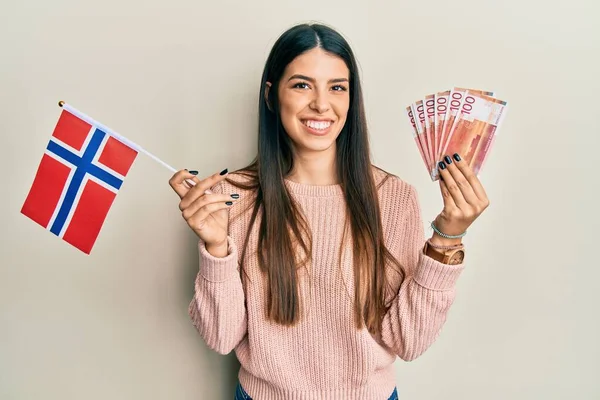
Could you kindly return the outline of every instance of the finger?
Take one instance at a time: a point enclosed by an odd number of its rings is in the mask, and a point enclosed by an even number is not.
[[[196,175],[193,178],[189,179],[184,179],[183,184],[184,187],[189,190],[190,189],[200,182]],[[192,174],[197,175],[197,171],[190,171]]]
[[[200,208],[194,213],[185,218],[189,225],[193,227],[197,227],[202,226],[203,222],[212,214],[218,211],[229,208],[233,205],[233,201],[226,202],[217,202],[206,205]],[[222,227],[225,228],[225,226]]]
[[[468,204],[465,199],[462,193],[453,177],[449,171],[445,162],[442,161],[438,163],[441,178],[444,180],[447,189],[455,203],[457,207],[461,209],[466,207]]]
[[[195,214],[201,209],[214,204],[221,204],[229,202],[233,203],[240,197],[237,195],[215,194],[210,195],[212,196],[200,196],[187,207],[182,210],[182,215],[186,220],[190,218]],[[226,205],[230,206],[229,204]]]
[[[455,164],[450,156],[446,155],[444,158],[448,171],[462,194],[467,203],[473,206],[477,206],[480,202],[473,189],[470,183],[463,174],[461,170],[457,168],[456,164]]]
[[[455,153],[453,156],[456,167],[462,172],[465,177],[469,182],[475,194],[479,200],[483,201],[487,201],[487,195],[483,186],[478,178],[475,174],[472,169],[467,162],[463,162],[459,154]]]
[[[445,208],[451,209],[453,208],[457,208],[456,203],[455,203],[453,198],[448,189],[446,184],[443,179],[439,179],[439,183],[440,189],[444,203]]]
[[[198,182],[197,176],[197,171],[189,171],[184,169],[176,172],[169,181],[170,185],[180,198],[182,198],[186,195],[188,191],[192,184],[187,184],[184,182],[194,182],[194,184]]]
[[[187,191],[180,204],[180,209],[185,209],[194,201],[199,197],[203,195],[206,191],[210,189],[214,186],[219,182],[225,179],[228,173],[227,168],[219,173],[214,174],[201,180],[197,181],[196,185]]]
[[[183,181],[183,185],[188,189],[190,189],[195,186],[197,182],[191,179],[186,179]]]

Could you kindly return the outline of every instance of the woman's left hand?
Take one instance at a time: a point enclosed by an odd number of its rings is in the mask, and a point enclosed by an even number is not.
[[[441,178],[439,182],[444,204],[443,210],[437,217],[434,224],[442,233],[453,236],[462,234],[481,214],[490,204],[483,186],[468,164],[456,154],[452,158],[446,155],[443,161],[439,163],[438,168]],[[457,240],[448,240],[434,233],[438,242],[456,242]]]

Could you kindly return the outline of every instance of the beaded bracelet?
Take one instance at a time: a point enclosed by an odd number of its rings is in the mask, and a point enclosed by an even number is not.
[[[448,235],[443,233],[437,229],[437,228],[432,221],[431,224],[431,226],[434,231],[439,235],[445,238],[452,239],[456,239],[464,237],[467,233],[467,231],[466,231],[459,235]]]

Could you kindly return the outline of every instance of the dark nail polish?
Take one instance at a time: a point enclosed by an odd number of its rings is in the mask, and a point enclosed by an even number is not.
[[[446,168],[446,164],[443,162],[439,162],[438,165],[441,170],[447,169]]]
[[[225,175],[228,171],[227,167],[226,169],[225,169],[222,171],[220,173],[221,176]]]
[[[226,205],[230,206],[234,204],[232,203],[234,202],[228,201],[227,200]]]
[[[458,153],[455,153],[453,157],[454,157],[454,158],[457,162],[461,161],[461,158]]]
[[[446,155],[444,158],[445,161],[448,165],[452,163],[452,159],[448,156]]]
[[[239,194],[231,194],[231,197],[235,199],[239,199],[240,195],[239,197]]]
[[[188,172],[193,175],[197,175],[198,173],[199,172],[195,170],[192,170],[188,171]]]

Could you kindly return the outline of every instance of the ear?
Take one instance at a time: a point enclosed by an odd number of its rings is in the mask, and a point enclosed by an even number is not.
[[[265,95],[265,101],[268,108],[271,112],[273,111],[271,105],[269,101],[269,93],[272,86],[271,82],[266,81],[265,86],[266,84],[265,91],[264,97]]]

